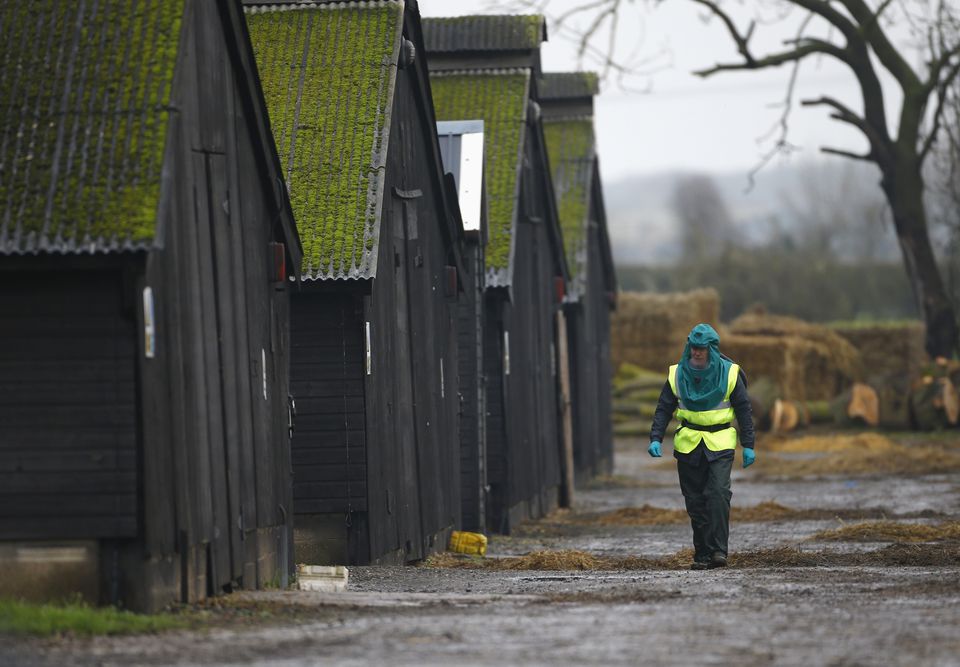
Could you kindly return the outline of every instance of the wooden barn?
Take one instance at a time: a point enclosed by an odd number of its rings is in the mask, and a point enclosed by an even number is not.
[[[279,153],[304,248],[302,289],[292,298],[292,390],[297,410],[292,444],[297,559],[309,563],[398,563],[414,561],[446,546],[449,533],[460,521],[458,420],[457,315],[463,234],[444,179],[416,3],[390,0],[352,3],[248,3],[246,11]]]
[[[270,133],[242,11],[230,0],[156,0],[150,3],[102,2],[3,3],[0,7],[0,133],[0,463],[0,555],[4,560],[3,594],[61,596],[77,588],[100,600],[146,611],[236,588],[285,582],[292,559],[288,402],[288,291],[302,255]]]
[[[485,270],[485,251],[487,238],[486,199],[483,176],[484,150],[483,121],[441,121],[437,125],[444,166],[448,176],[452,176],[465,238],[462,254],[464,268],[463,291],[458,308],[458,361],[460,404],[460,452],[461,528],[471,531],[483,531],[486,527],[486,508],[488,492],[486,437],[486,400],[483,370],[483,345]]]
[[[594,133],[593,96],[598,92],[597,77],[592,72],[546,73],[542,79],[541,96],[545,135],[570,276],[565,302],[570,382],[574,465],[577,477],[583,479],[612,472],[613,450],[611,412],[610,310],[615,307],[617,286],[605,216]]]
[[[484,354],[487,412],[487,472],[490,490],[486,524],[489,530],[506,533],[520,520],[544,515],[559,503],[564,478],[558,385],[557,318],[567,275],[538,102],[539,46],[546,37],[545,21],[540,16],[477,16],[424,20],[435,109],[439,120],[479,119],[484,121],[485,179],[488,205],[489,237],[485,258],[486,272]]]

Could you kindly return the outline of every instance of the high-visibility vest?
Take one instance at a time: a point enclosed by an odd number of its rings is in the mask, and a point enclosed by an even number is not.
[[[676,376],[678,365],[671,366],[668,373],[668,380],[671,389],[679,402],[675,417],[681,422],[674,435],[674,450],[682,454],[691,453],[702,440],[711,451],[734,450],[737,443],[737,433],[732,424],[735,414],[730,402],[730,398],[736,385],[740,369],[739,364],[732,364],[728,372],[727,388],[722,401],[710,409],[703,411],[694,411],[686,408],[678,392]],[[706,427],[701,430],[697,426]]]

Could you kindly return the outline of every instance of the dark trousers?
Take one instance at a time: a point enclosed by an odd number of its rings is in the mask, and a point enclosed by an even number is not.
[[[699,561],[709,561],[713,554],[719,553],[726,557],[728,550],[729,518],[732,493],[730,480],[733,457],[725,458],[709,461],[705,457],[701,457],[696,466],[678,460],[679,481],[692,527],[695,557]]]

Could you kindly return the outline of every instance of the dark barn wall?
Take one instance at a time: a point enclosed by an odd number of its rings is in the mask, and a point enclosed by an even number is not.
[[[579,480],[583,481],[593,476],[611,472],[613,463],[611,408],[610,317],[610,304],[603,267],[602,238],[599,223],[590,221],[587,232],[587,275],[585,291],[578,302],[567,307],[571,346],[570,353],[574,392],[573,410],[575,471]],[[591,220],[596,220],[595,211],[591,211]]]
[[[193,600],[239,585],[249,588],[284,579],[289,565],[291,498],[289,446],[287,431],[288,299],[284,280],[276,281],[269,243],[281,240],[272,226],[279,215],[268,203],[271,185],[263,175],[239,90],[216,3],[193,0],[187,3],[173,92],[173,106],[166,161],[170,204],[162,212],[163,250],[150,254],[143,283],[153,289],[157,332],[156,358],[146,360],[140,350],[143,385],[143,488],[146,522],[142,546],[125,550],[133,565],[145,559],[146,597],[135,606],[152,607],[177,598]],[[127,593],[134,596],[138,585],[127,580]],[[132,579],[142,575],[129,569]]]
[[[592,210],[588,232],[588,285],[585,297],[589,308],[586,320],[591,333],[594,350],[592,361],[596,375],[596,397],[592,404],[595,414],[596,459],[594,465],[594,474],[610,474],[613,469],[614,455],[612,413],[612,367],[610,354],[611,300],[610,284],[604,266],[608,256],[601,251],[607,241],[597,221],[603,218],[597,211],[598,193],[592,197]]]
[[[508,444],[506,390],[508,379],[507,370],[506,347],[512,347],[509,341],[510,332],[503,327],[506,319],[505,312],[511,308],[504,289],[487,290],[484,299],[483,355],[487,457],[487,477],[490,488],[486,510],[486,525],[488,530],[502,533],[506,531],[506,515],[509,504],[510,467],[508,463]]]
[[[64,271],[50,266],[29,273],[0,271],[0,513],[0,537],[13,540],[135,538],[140,527],[137,491],[137,422],[135,374],[135,311],[121,271]]]
[[[557,306],[553,276],[558,275],[542,203],[549,194],[538,187],[531,168],[524,168],[521,185],[522,217],[515,229],[515,252],[511,303],[496,307],[496,299],[492,300],[485,355],[494,354],[504,338],[495,335],[498,327],[509,333],[509,375],[503,374],[503,350],[488,365],[489,373],[495,372],[499,360],[504,395],[499,396],[495,376],[488,373],[488,445],[492,499],[488,524],[494,531],[508,533],[519,520],[544,515],[557,505],[560,481],[560,441],[554,318]],[[503,406],[503,440],[498,435],[499,405]],[[532,147],[528,141],[526,165],[533,164]]]
[[[464,281],[464,289],[458,307],[458,366],[460,401],[460,475],[461,497],[461,526],[465,531],[485,531],[487,465],[485,426],[486,401],[484,386],[483,332],[484,326],[483,274],[484,270],[482,247],[478,241],[467,243],[463,262],[467,271]]]
[[[448,225],[437,189],[444,187],[428,147],[435,139],[435,123],[426,117],[414,69],[400,69],[396,79],[378,243],[377,272],[365,297],[354,281],[309,285],[293,301],[293,390],[297,405],[294,445],[299,556],[353,564],[410,562],[445,547],[450,530],[460,522],[459,411],[456,292],[448,293],[447,267],[455,264],[451,239],[443,230]],[[366,371],[368,325],[370,368]]]
[[[437,203],[442,182],[430,176],[436,169],[426,148],[435,138],[434,124],[425,122],[412,68],[398,70],[386,174],[377,275],[367,309],[373,343],[373,372],[367,383],[370,404],[368,460],[372,479],[381,479],[382,487],[370,489],[370,552],[373,559],[414,561],[443,546],[450,531],[460,520],[458,385],[457,380],[456,295],[447,296],[446,267],[453,264],[451,240],[442,233],[449,223]]]

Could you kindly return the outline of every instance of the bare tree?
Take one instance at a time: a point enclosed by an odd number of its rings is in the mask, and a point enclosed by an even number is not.
[[[927,327],[926,349],[933,356],[950,356],[958,347],[958,323],[935,260],[928,228],[923,167],[942,132],[945,109],[949,104],[951,87],[960,73],[960,9],[954,0],[780,0],[785,12],[801,12],[798,35],[773,52],[755,53],[752,42],[759,24],[755,19],[743,30],[720,0],[688,0],[702,6],[726,28],[741,58],[738,62],[720,63],[695,73],[704,78],[731,71],[751,71],[785,66],[792,67],[782,125],[780,148],[787,150],[787,123],[798,64],[815,56],[833,59],[845,66],[858,85],[863,109],[856,109],[829,95],[800,101],[802,106],[829,108],[830,117],[857,130],[867,140],[868,148],[863,154],[833,147],[822,147],[822,152],[875,164],[881,172],[880,184],[891,211],[905,269]],[[604,24],[613,32],[623,10],[634,0],[580,0],[573,11],[568,9],[560,18],[594,13],[582,35],[584,49],[591,47]],[[890,100],[881,86],[881,68],[896,81],[901,99]],[[514,4],[543,12],[553,0],[510,0]],[[887,108],[898,104],[894,129],[887,126]],[[891,27],[909,32],[909,39],[897,41],[891,38]],[[608,60],[614,61],[616,44],[611,38],[607,44]],[[913,51],[922,52],[922,65],[910,63]]]

